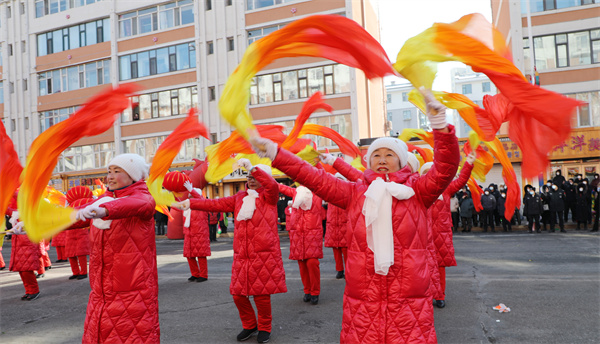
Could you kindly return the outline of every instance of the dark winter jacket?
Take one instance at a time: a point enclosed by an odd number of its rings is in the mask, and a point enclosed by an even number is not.
[[[492,195],[491,194],[487,195],[483,194],[481,197],[481,203],[484,210],[492,210],[496,209],[496,198]]]

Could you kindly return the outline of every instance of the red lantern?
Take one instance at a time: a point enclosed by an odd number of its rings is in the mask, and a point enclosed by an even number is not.
[[[187,175],[183,173],[178,171],[177,171],[167,173],[163,182],[163,187],[169,191],[174,192],[183,192],[187,191],[183,184],[187,181],[191,181]]]
[[[69,204],[73,204],[74,201],[83,198],[92,198],[93,194],[91,190],[87,187],[83,186],[76,186],[70,189],[69,189],[66,195],[67,200]]]

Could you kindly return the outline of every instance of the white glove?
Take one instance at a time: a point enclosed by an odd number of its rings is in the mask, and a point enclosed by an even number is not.
[[[12,227],[11,231],[15,234],[25,234],[24,226],[23,222],[18,222]]]
[[[426,109],[427,115],[430,125],[432,129],[443,129],[448,126],[445,117],[446,111],[446,107],[437,100],[433,95],[430,90],[420,87],[419,90],[423,94],[426,105]]]
[[[95,205],[90,205],[81,210],[81,213],[78,212],[77,216],[81,216],[86,219],[100,219],[106,216],[107,214],[106,208],[97,206]]]
[[[242,158],[237,161],[237,162],[239,166],[243,168],[247,171],[250,172],[253,167],[249,159],[243,158]]]
[[[336,160],[336,156],[335,158],[333,155],[326,153],[322,153],[324,154],[319,154],[319,158],[321,161],[322,162],[328,165],[332,166]]]
[[[176,202],[171,204],[171,207],[174,208],[184,211],[189,209],[190,207],[190,200],[188,199],[185,200],[180,202]]]
[[[472,152],[467,156],[466,161],[467,163],[472,164],[473,164],[476,159],[476,154],[475,156],[474,152]]]
[[[278,150],[277,144],[270,140],[262,137],[258,137],[256,138],[250,138],[250,142],[254,151],[256,152],[259,157],[264,158],[270,158],[268,159],[273,160],[276,158]]]
[[[191,182],[189,181],[185,181],[183,185],[185,187],[188,192],[192,192],[193,188],[193,186]]]

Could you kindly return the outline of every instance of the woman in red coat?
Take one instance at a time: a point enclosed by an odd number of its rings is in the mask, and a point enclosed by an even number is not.
[[[189,199],[182,202],[175,203],[171,206],[184,210],[193,209],[214,212],[234,212],[235,223],[233,248],[234,252],[230,290],[242,321],[243,330],[237,336],[238,342],[248,339],[254,332],[259,331],[257,339],[259,343],[269,342],[272,320],[270,295],[287,292],[277,226],[277,204],[279,197],[278,183],[271,177],[270,167],[263,165],[252,166],[248,159],[239,159],[238,164],[249,172],[247,183],[247,190],[241,191],[235,195],[218,199]],[[250,301],[252,295],[258,312],[258,321]]]
[[[66,237],[66,233],[65,231],[61,231],[61,232],[53,236],[51,242],[51,246],[56,248],[57,255],[57,259],[54,263],[59,263],[69,261],[66,259],[67,257],[65,254]]]
[[[66,252],[72,271],[72,276],[69,277],[70,280],[78,279],[79,280],[87,278],[87,257],[90,253],[90,246],[89,231],[90,221],[78,221],[66,230],[67,235],[66,242]],[[82,186],[76,186],[67,191],[66,197],[69,204],[75,208],[79,208],[93,202],[93,193],[88,187]]]
[[[304,293],[303,302],[309,302],[314,305],[318,304],[320,292],[320,264],[319,259],[323,258],[322,208],[322,202],[321,198],[313,194],[308,188],[301,186],[295,189],[285,185],[279,184],[279,192],[289,197],[293,198],[292,208],[293,218],[293,222],[292,226],[285,228],[289,231],[290,245],[290,250],[289,259],[297,260],[304,289]]]
[[[40,294],[39,286],[36,277],[35,272],[40,268],[41,256],[40,244],[35,244],[31,242],[26,234],[22,222],[18,221],[19,216],[17,211],[9,209],[9,213],[12,215],[10,221],[13,226],[12,230],[11,249],[11,254],[9,270],[14,272],[18,272],[25,288],[25,295],[21,296],[21,300],[31,301],[37,299]]]
[[[433,241],[435,245],[436,257],[440,278],[440,288],[438,292],[434,297],[438,308],[445,308],[445,300],[446,278],[445,267],[456,266],[452,236],[452,223],[450,209],[450,200],[454,194],[460,190],[468,182],[473,166],[475,156],[471,154],[467,157],[467,161],[464,165],[457,179],[453,180],[443,193],[428,210],[428,218],[429,226],[432,230],[433,237]],[[422,166],[421,175],[425,175],[429,170],[431,165],[429,163]]]
[[[94,219],[90,231],[91,250],[89,272],[91,290],[88,303],[82,343],[160,343],[160,330],[158,312],[158,285],[154,218],[155,202],[143,179],[148,176],[148,166],[140,155],[133,154],[121,154],[109,161],[107,175],[108,191],[94,203],[77,212],[77,219]]]
[[[329,204],[327,211],[327,227],[324,241],[325,247],[331,247],[333,251],[337,274],[336,275],[336,279],[340,279],[344,278],[345,262],[347,258],[347,248],[346,235],[349,225],[347,211],[332,204]],[[336,173],[336,178],[343,180],[348,180],[339,173]]]
[[[432,128],[435,143],[434,166],[426,176],[420,177],[413,173],[407,163],[407,147],[402,141],[392,138],[380,138],[372,143],[366,155],[368,167],[361,179],[354,183],[340,180],[314,167],[267,139],[259,138],[252,140],[253,148],[261,157],[269,157],[273,162],[273,166],[303,185],[330,203],[347,210],[352,228],[347,236],[348,254],[345,276],[346,286],[344,294],[342,331],[340,338],[341,343],[437,343],[434,326],[432,296],[429,291],[431,253],[428,249],[427,209],[452,181],[458,167],[459,157],[458,143],[452,126],[447,124],[445,118],[445,109],[429,92],[426,96],[427,112]]]

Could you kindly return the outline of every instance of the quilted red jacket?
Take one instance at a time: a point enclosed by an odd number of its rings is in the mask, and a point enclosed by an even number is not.
[[[19,235],[13,235],[11,241],[11,255],[9,267],[9,271],[17,272],[34,271],[38,270],[40,263],[41,252],[39,244],[35,244],[31,242],[26,234],[21,234]]]
[[[325,247],[333,247],[338,248],[343,247],[347,247],[346,236],[348,229],[348,216],[346,210],[338,207],[332,204],[328,204],[327,217],[325,240]]]
[[[437,199],[428,211],[428,216],[431,227],[433,231],[433,239],[435,244],[437,261],[439,267],[456,266],[455,254],[452,237],[452,221],[450,209],[450,198],[463,187],[468,181],[470,175],[473,168],[473,164],[465,163],[457,179],[453,180],[443,193],[443,199]]]
[[[259,168],[254,168],[251,173],[262,186],[256,190],[260,195],[256,200],[256,208],[251,219],[235,221],[233,248],[234,252],[230,290],[231,295],[261,295],[287,292],[279,239],[277,228],[277,204],[279,195],[277,183],[274,179]],[[198,210],[220,212],[233,212],[235,219],[243,203],[243,198],[247,195],[247,191],[240,191],[235,195],[218,199],[190,199],[190,208]]]
[[[61,231],[61,232],[53,236],[51,242],[51,246],[55,247],[59,247],[67,245],[66,244],[66,233],[65,231]]]
[[[311,258],[323,258],[323,239],[322,216],[322,199],[313,193],[312,202],[312,207],[308,210],[303,210],[300,208],[292,208],[293,220],[291,227],[285,227],[289,230],[290,246],[290,250],[289,259],[296,260],[303,260]],[[285,185],[279,184],[279,192],[287,196],[295,199],[296,195],[296,189],[290,187]]]
[[[160,343],[160,332],[158,312],[158,290],[154,218],[155,202],[143,180],[124,188],[106,192],[103,197],[109,196],[117,199],[100,205],[108,210],[108,216],[102,220],[113,220],[108,229],[99,229],[92,224],[90,229],[91,249],[89,271],[91,290],[88,303],[82,343]]]
[[[89,227],[92,221],[79,221],[72,225],[66,231],[66,242],[65,253],[68,258],[80,256],[85,256],[90,254],[90,242]]]
[[[211,256],[210,242],[208,220],[208,213],[203,211],[193,210],[191,212],[190,227],[183,227],[184,238],[183,255],[185,257],[204,257]],[[201,199],[205,198],[195,191],[192,191],[192,196],[197,199]],[[185,223],[185,216],[184,218],[184,225]]]
[[[434,131],[435,148],[434,165],[426,176],[410,178],[412,174],[408,166],[395,173],[382,175],[368,169],[364,174],[364,178],[354,182],[343,181],[313,167],[287,151],[280,149],[272,165],[296,181],[308,187],[315,193],[330,203],[347,210],[351,227],[348,236],[348,257],[346,265],[346,286],[344,294],[342,331],[340,338],[341,343],[437,343],[434,326],[432,296],[429,291],[431,262],[433,258],[427,247],[431,243],[428,238],[427,209],[450,183],[457,170],[459,159],[459,149],[453,126],[449,126],[450,133]],[[375,274],[372,250],[367,247],[365,219],[362,210],[368,185],[378,177],[391,182],[401,183],[414,189],[416,195],[406,200],[392,199],[392,218],[394,242],[394,258],[395,264],[391,266],[387,275]]]

